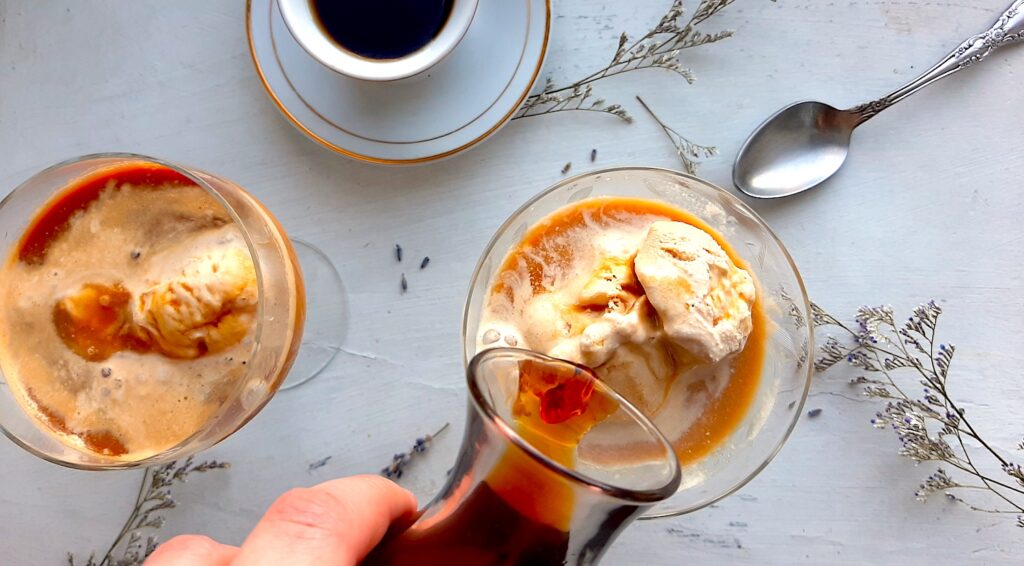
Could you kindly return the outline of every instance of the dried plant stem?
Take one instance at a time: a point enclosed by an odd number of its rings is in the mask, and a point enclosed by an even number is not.
[[[162,512],[176,507],[177,503],[172,497],[171,488],[176,484],[185,482],[190,474],[229,468],[228,462],[206,461],[195,465],[191,457],[180,464],[174,461],[158,466],[145,469],[140,484],[132,510],[118,534],[97,563],[94,553],[85,561],[85,566],[135,566],[140,564],[157,548],[158,540],[154,534],[150,534],[143,541],[143,532],[150,530],[159,530],[165,521]],[[67,556],[69,566],[74,566],[74,556],[69,552]],[[120,557],[116,554],[121,547]]]
[[[643,69],[659,68],[678,74],[691,84],[696,79],[690,70],[682,66],[678,59],[680,53],[684,50],[717,42],[732,36],[732,31],[722,31],[706,34],[696,29],[699,25],[731,4],[735,0],[701,0],[693,14],[685,23],[680,21],[684,12],[683,0],[673,0],[672,4],[656,25],[638,39],[631,41],[626,33],[620,34],[617,47],[608,65],[568,85],[558,86],[548,77],[542,92],[529,96],[513,119],[517,119],[568,111],[587,111],[611,114],[628,123],[632,121],[630,114],[619,104],[607,104],[603,98],[592,99],[594,83],[607,78]]]
[[[149,482],[150,469],[145,467],[143,474],[131,513],[123,524],[122,528],[109,547],[104,554],[99,566],[107,566],[111,563],[114,550],[116,549],[137,519],[140,511],[145,489]]]
[[[843,360],[866,371],[880,374],[885,379],[856,378],[852,383],[864,385],[864,395],[886,400],[886,407],[872,421],[877,428],[892,427],[903,445],[899,453],[918,462],[931,461],[941,462],[980,481],[982,485],[964,484],[952,479],[941,466],[921,484],[916,494],[922,500],[936,492],[943,492],[948,498],[973,510],[991,513],[1017,515],[1017,525],[1024,528],[1024,469],[1003,456],[984,439],[971,422],[965,410],[956,403],[947,389],[947,381],[955,347],[937,342],[937,325],[942,309],[933,301],[916,308],[905,323],[897,324],[890,307],[861,307],[855,318],[858,328],[854,329],[838,320],[816,305],[812,305],[812,316],[816,327],[834,327],[843,330],[853,345],[847,345],[830,335],[821,348],[821,355],[815,363],[815,370],[824,371]],[[987,508],[973,504],[956,495],[953,490],[982,490],[1005,502],[1010,509]],[[907,370],[924,389],[923,398],[911,398],[899,384],[895,370]],[[998,479],[982,471],[977,463],[979,457],[987,454],[1007,477]],[[965,438],[973,439],[981,446],[980,450],[967,445]],[[951,437],[956,440],[953,445],[946,440]]]
[[[660,119],[640,96],[636,96],[637,100],[648,114],[654,119],[672,143],[687,173],[695,174],[701,164],[701,160],[715,156],[718,152],[717,148],[712,146],[705,146],[691,142],[677,131],[667,125]]]
[[[392,480],[396,481],[403,477],[406,468],[416,457],[428,451],[436,437],[443,433],[449,427],[449,423],[445,422],[435,433],[426,435],[415,440],[412,447],[406,452],[397,453],[393,455],[392,460],[388,465],[380,470],[380,475]]]
[[[959,444],[964,453],[964,459],[956,458],[949,462],[953,466],[978,476],[983,482],[995,484],[1024,495],[1024,490],[1018,489],[983,475],[974,465],[962,437],[967,436],[976,440],[994,457],[1003,465],[1007,464],[1006,460],[978,435],[966,415],[948,395],[944,387],[938,390],[946,408],[960,414],[960,423],[967,427],[967,431],[962,428],[956,436]],[[901,397],[909,399],[908,395],[899,387],[889,370],[885,369],[881,355],[909,357],[913,356],[902,342],[895,342],[896,347],[901,351],[895,352],[876,345],[868,349],[881,374],[886,378],[887,384],[893,388]],[[928,342],[932,346],[929,350],[933,375],[937,371],[934,364],[934,349],[935,335],[934,327],[927,337]],[[839,327],[855,338],[859,335],[845,325],[837,321],[833,324]],[[914,366],[923,377],[928,378],[927,374],[919,367]],[[863,349],[863,346],[859,345],[850,349],[850,353]],[[1016,503],[1010,503],[1016,507]]]

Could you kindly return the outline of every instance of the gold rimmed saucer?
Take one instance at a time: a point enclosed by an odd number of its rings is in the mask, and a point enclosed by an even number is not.
[[[507,123],[529,93],[539,75],[547,49],[551,23],[550,0],[481,0],[475,18],[463,40],[444,60],[420,75],[393,82],[360,81],[337,73],[318,63],[299,46],[284,24],[276,0],[249,0],[247,4],[247,29],[251,54],[262,83],[284,116],[302,132],[329,149],[358,160],[382,164],[414,164],[437,160],[459,153],[483,141]]]

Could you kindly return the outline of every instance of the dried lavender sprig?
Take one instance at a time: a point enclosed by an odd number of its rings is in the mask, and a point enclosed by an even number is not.
[[[660,19],[657,24],[637,40],[632,42],[626,33],[620,34],[614,55],[606,66],[567,86],[556,86],[549,77],[542,91],[528,98],[513,119],[543,115],[566,111],[587,111],[607,113],[629,122],[633,121],[628,112],[618,104],[606,105],[604,98],[598,98],[587,104],[593,95],[592,84],[602,79],[642,69],[660,68],[676,73],[692,84],[695,78],[690,70],[682,66],[678,59],[683,50],[717,42],[732,36],[732,31],[722,31],[706,34],[697,29],[699,25],[731,4],[735,0],[701,0],[693,15],[684,24],[681,20],[684,12],[683,0],[673,0],[668,10]]]
[[[850,345],[831,335],[821,348],[821,355],[814,366],[821,372],[844,359],[853,366],[882,375],[883,380],[856,377],[851,383],[864,386],[865,396],[886,399],[886,405],[871,421],[876,428],[892,428],[901,442],[900,454],[918,462],[939,461],[978,479],[982,485],[967,485],[957,481],[940,468],[923,482],[915,494],[919,500],[941,491],[950,499],[977,511],[1018,514],[1017,526],[1024,526],[1024,468],[1008,460],[983,439],[967,418],[966,413],[948,394],[947,381],[955,349],[955,345],[936,342],[936,329],[942,309],[934,300],[915,308],[905,321],[898,322],[891,307],[860,307],[854,319],[855,329],[841,322],[812,303],[812,316],[816,327],[838,327],[847,333]],[[984,490],[1003,500],[1012,509],[989,509],[970,504],[952,491],[965,489]],[[977,449],[969,449],[964,437],[976,440],[984,449],[981,455],[987,455],[997,463],[1009,481],[994,478],[980,471],[975,462]],[[899,385],[896,371],[908,372],[923,389],[920,399],[908,396],[909,384]]]
[[[417,438],[409,451],[395,454],[394,455],[390,464],[380,470],[380,475],[392,480],[396,481],[402,477],[406,468],[416,456],[424,453],[429,449],[436,437],[442,433],[450,426],[447,422],[434,433]]]
[[[158,530],[163,526],[164,518],[160,512],[177,507],[177,503],[172,496],[171,489],[175,484],[184,483],[191,474],[230,468],[230,463],[213,460],[205,461],[195,465],[193,457],[189,457],[182,463],[172,461],[162,465],[145,469],[143,475],[132,511],[123,525],[120,531],[101,559],[97,563],[94,552],[87,560],[84,566],[133,566],[141,563],[157,548],[158,540],[155,535],[149,534],[143,543],[142,531],[148,529]],[[124,549],[119,557],[115,557],[115,551],[124,541]],[[67,556],[69,565],[74,566],[74,556],[69,552]]]
[[[704,146],[692,142],[664,123],[653,111],[640,96],[636,96],[637,100],[646,111],[657,123],[661,128],[664,134],[669,138],[676,150],[677,155],[683,164],[685,171],[691,174],[695,174],[701,164],[701,160],[713,157],[718,154],[718,148],[711,146]]]

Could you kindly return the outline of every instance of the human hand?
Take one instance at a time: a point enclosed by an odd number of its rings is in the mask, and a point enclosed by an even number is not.
[[[310,488],[295,488],[281,495],[270,507],[240,547],[221,544],[205,536],[195,535],[178,536],[160,545],[146,562],[144,566],[276,566],[286,564],[290,566],[343,566],[354,565],[364,558],[383,537],[392,523],[412,516],[416,510],[416,499],[410,492],[379,476],[363,475],[329,481]]]

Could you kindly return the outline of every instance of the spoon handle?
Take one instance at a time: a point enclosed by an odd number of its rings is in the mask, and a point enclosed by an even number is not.
[[[1024,0],[1015,0],[1011,5],[995,22],[988,30],[969,38],[937,64],[911,82],[892,93],[876,100],[856,106],[845,111],[854,115],[855,120],[854,127],[861,124],[887,108],[932,83],[955,72],[979,63],[988,55],[1003,45],[1024,40]]]

